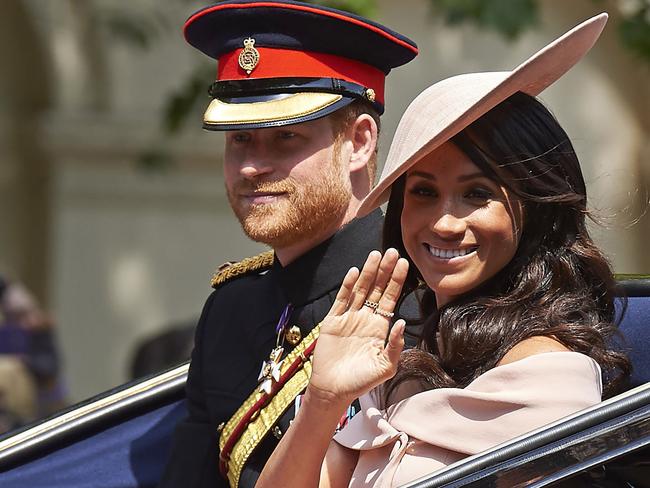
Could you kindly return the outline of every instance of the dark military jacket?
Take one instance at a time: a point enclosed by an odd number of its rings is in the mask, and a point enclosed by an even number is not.
[[[228,483],[218,472],[218,425],[228,421],[242,403],[257,387],[262,363],[276,344],[276,325],[287,304],[292,304],[293,308],[288,325],[300,327],[303,337],[324,318],[331,306],[343,278],[351,266],[361,267],[371,250],[380,248],[382,220],[381,211],[377,210],[366,217],[354,220],[329,239],[284,267],[276,260],[269,269],[235,278],[217,286],[206,302],[196,330],[194,349],[186,387],[189,413],[189,418],[178,426],[170,459],[161,487],[227,487]],[[269,434],[251,456],[242,471],[239,487],[253,487],[265,463],[279,440]],[[278,422],[279,432],[284,432],[293,415],[292,408]]]

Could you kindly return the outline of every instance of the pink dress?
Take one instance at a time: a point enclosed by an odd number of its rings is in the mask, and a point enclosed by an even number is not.
[[[361,452],[349,487],[368,487],[385,488],[399,486],[419,478],[470,455],[478,453],[520,435],[600,402],[602,394],[601,372],[597,363],[588,356],[574,352],[550,352],[530,356],[521,360],[491,369],[480,376],[465,388],[444,388],[417,393],[393,404],[386,410],[379,410],[378,391],[374,390],[360,399],[362,409],[333,440],[344,446]]]

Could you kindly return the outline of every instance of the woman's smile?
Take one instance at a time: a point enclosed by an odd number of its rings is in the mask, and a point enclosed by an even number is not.
[[[434,258],[446,261],[450,261],[457,262],[459,258],[465,257],[472,253],[476,252],[479,246],[473,246],[461,248],[442,248],[436,247],[427,243],[422,244]]]

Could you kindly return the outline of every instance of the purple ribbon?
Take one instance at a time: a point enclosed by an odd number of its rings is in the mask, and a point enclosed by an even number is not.
[[[288,303],[284,309],[276,327],[276,334],[278,334],[284,329],[287,324],[289,320],[289,318],[293,308],[291,303]]]

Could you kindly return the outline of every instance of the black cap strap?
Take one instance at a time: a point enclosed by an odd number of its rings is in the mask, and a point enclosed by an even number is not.
[[[294,77],[292,78],[264,78],[237,80],[222,80],[214,82],[208,89],[210,96],[218,99],[293,93],[308,92],[321,92],[338,94],[363,100],[370,103],[381,114],[383,110],[383,105],[375,101],[373,91],[360,85],[344,80],[333,78],[316,78]]]

